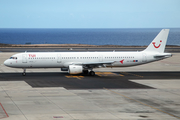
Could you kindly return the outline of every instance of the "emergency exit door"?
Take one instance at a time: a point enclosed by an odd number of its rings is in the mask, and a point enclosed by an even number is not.
[[[61,55],[62,54],[57,54],[57,63],[61,63],[62,62]]]

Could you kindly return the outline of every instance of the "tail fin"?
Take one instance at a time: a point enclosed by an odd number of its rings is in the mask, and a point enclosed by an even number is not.
[[[150,52],[155,52],[164,53],[164,51],[166,44],[169,32],[169,29],[162,29],[160,32],[149,45],[144,51],[147,52],[147,51]]]

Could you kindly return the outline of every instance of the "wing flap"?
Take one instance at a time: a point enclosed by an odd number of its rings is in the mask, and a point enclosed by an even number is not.
[[[108,64],[112,64],[116,61],[108,61],[104,62],[91,62],[81,63],[84,65],[97,65]]]
[[[116,61],[108,61],[104,62],[91,62],[77,63],[72,63],[75,65],[83,65],[92,66],[96,66],[101,65],[99,66],[107,64],[112,64]]]

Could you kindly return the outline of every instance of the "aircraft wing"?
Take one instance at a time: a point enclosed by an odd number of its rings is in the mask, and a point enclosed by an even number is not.
[[[107,65],[110,65],[114,63],[116,61],[106,61],[104,62],[68,62],[64,63],[64,66],[67,67],[70,65],[81,65],[88,68],[101,67],[101,66],[104,67]]]

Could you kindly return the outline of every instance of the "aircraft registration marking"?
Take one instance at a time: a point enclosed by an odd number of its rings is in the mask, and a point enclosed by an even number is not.
[[[85,77],[83,76],[78,76],[70,75],[66,75],[67,78],[74,78],[81,79]]]

